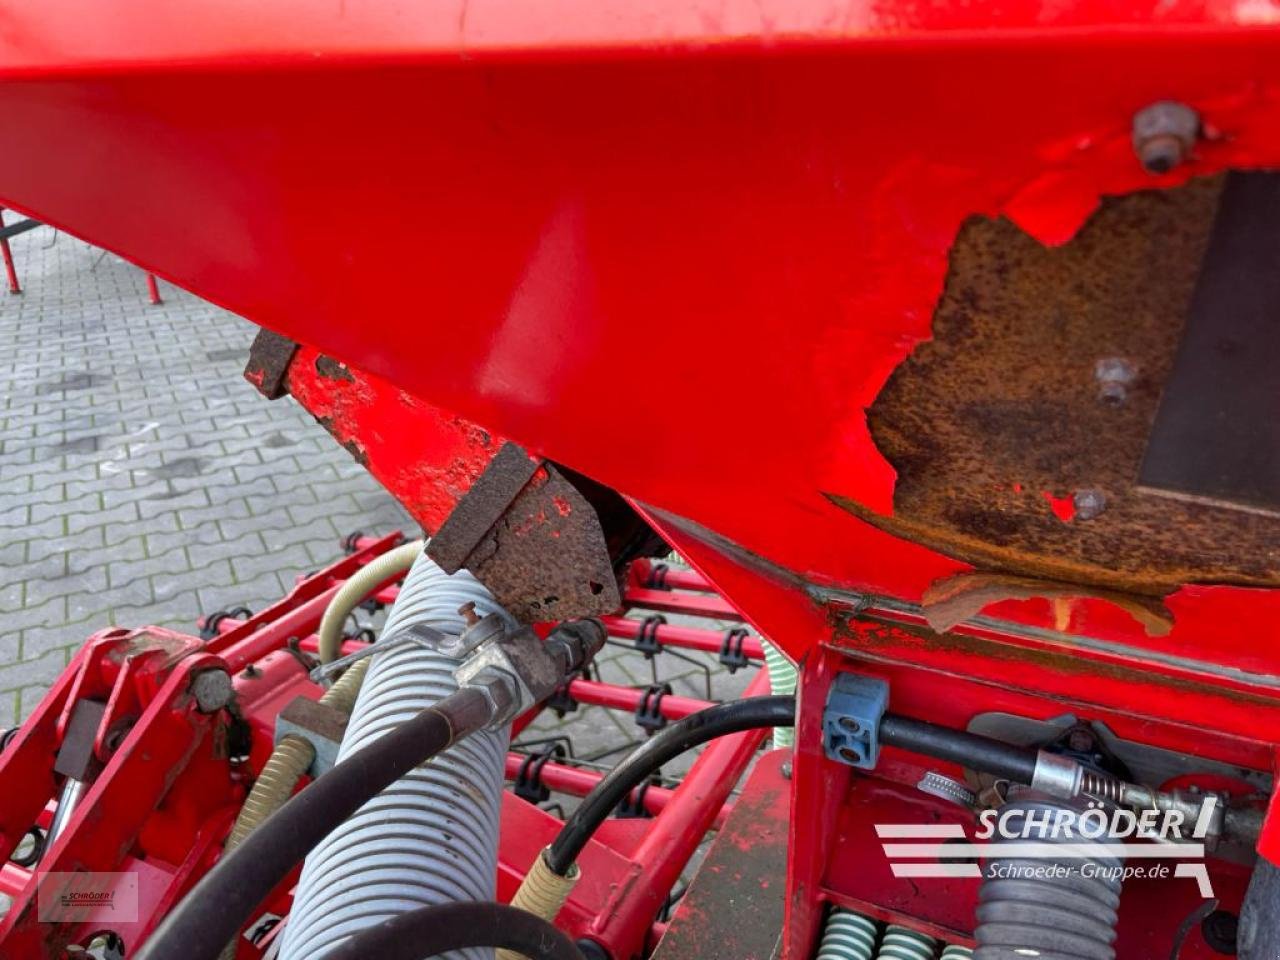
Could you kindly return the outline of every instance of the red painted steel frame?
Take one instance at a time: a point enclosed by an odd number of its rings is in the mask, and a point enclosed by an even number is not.
[[[295,697],[319,695],[297,655],[284,649],[293,640],[302,651],[315,650],[314,632],[327,605],[345,578],[404,539],[398,535],[360,539],[353,554],[301,581],[283,600],[244,620],[224,619],[208,643],[165,630],[105,631],[86,645],[0,758],[0,854],[8,855],[33,823],[47,827],[59,788],[52,764],[75,702],[88,696],[109,704],[94,742],[105,765],[63,832],[33,871],[8,862],[0,870],[0,890],[15,901],[0,930],[0,957],[51,957],[106,926],[135,948],[215,859],[242,799],[247,779],[261,767],[271,749],[277,713]],[[560,924],[576,936],[591,936],[617,957],[633,956],[653,935],[653,917],[707,831],[721,824],[730,807],[725,800],[754,754],[764,731],[726,738],[705,751],[676,790],[651,786],[643,795],[652,819],[610,821],[600,830],[580,859],[589,877],[578,885],[561,915]],[[40,923],[36,906],[44,876],[52,870],[134,873],[139,879],[139,912],[136,920],[100,919],[77,924]],[[561,821],[509,794],[504,798],[500,891],[509,898],[539,849],[553,837]],[[238,715],[247,721],[252,736],[247,767],[232,763],[225,750],[229,715],[199,713],[188,689],[193,673],[211,667],[232,671]],[[593,681],[574,681],[568,691],[580,701],[633,711],[642,691]],[[603,777],[596,772],[550,761],[542,769],[542,783],[559,792],[583,796]],[[672,695],[663,699],[662,716],[676,720],[709,704]],[[288,914],[292,878],[264,905],[261,913]],[[272,939],[253,944],[239,939],[237,958],[258,960]],[[508,777],[516,775],[524,758],[512,753],[507,762]],[[748,692],[767,690],[767,676],[761,670]],[[396,589],[391,580],[374,594],[392,600]]]
[[[1280,33],[1271,4],[1220,0],[931,3],[561,0],[551,7],[506,1],[450,4],[231,3],[159,14],[151,0],[10,5],[0,46],[0,98],[10,133],[0,157],[0,199],[379,379],[376,395],[332,428],[395,476],[388,486],[410,505],[455,491],[483,465],[482,436],[506,437],[704,531],[719,554],[760,560],[730,598],[756,623],[765,620],[779,576],[799,600],[809,585],[832,585],[914,602],[931,583],[967,566],[874,529],[831,504],[828,493],[889,513],[895,475],[871,443],[863,414],[889,374],[929,332],[952,241],[967,217],[1003,215],[1047,245],[1068,240],[1104,196],[1173,185],[1231,167],[1280,167]],[[1073,606],[1072,633],[1280,674],[1280,647],[1270,642],[1280,605],[1275,592],[1189,586],[1173,595],[1174,632],[1156,641],[1101,600]],[[1136,161],[1129,138],[1134,111],[1168,97],[1198,109],[1208,133],[1183,167],[1153,178]],[[476,438],[470,450],[387,426],[420,409],[445,411]],[[799,621],[769,623],[770,637],[798,658],[828,635]],[[642,390],[611,390],[655,375],[681,387],[680,416]],[[1002,603],[1002,615],[1038,628],[1053,626],[1045,603]],[[615,442],[620,423],[657,457]],[[332,217],[335,183],[356,218]],[[356,124],[334,137],[334,115]]]

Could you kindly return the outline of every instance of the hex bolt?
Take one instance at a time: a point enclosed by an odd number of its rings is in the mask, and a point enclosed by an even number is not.
[[[1099,385],[1099,397],[1106,403],[1116,406],[1122,405],[1126,401],[1128,389],[1136,377],[1136,371],[1129,361],[1121,357],[1103,357],[1095,363],[1095,378]]]
[[[190,685],[190,691],[196,701],[198,709],[203,713],[213,713],[227,706],[231,701],[234,691],[231,676],[224,670],[215,668],[202,671],[194,676]]]
[[[1085,753],[1091,751],[1094,747],[1095,742],[1092,733],[1086,730],[1078,729],[1071,732],[1068,738],[1068,745],[1071,750],[1078,752]]]
[[[1083,489],[1075,492],[1073,499],[1076,519],[1087,521],[1096,518],[1106,510],[1106,498],[1102,491],[1095,489]]]
[[[1132,125],[1132,141],[1135,152],[1144,169],[1154,175],[1164,174],[1186,161],[1202,130],[1200,115],[1189,106],[1173,101],[1159,101],[1140,110],[1134,115]]]

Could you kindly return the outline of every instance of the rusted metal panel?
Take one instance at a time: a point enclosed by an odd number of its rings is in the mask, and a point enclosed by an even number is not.
[[[514,455],[507,455],[501,465],[496,457],[488,472],[495,475],[494,483],[473,487],[482,505],[471,511],[467,496],[454,513],[463,512],[465,518],[455,526],[452,516],[427,548],[431,557],[445,556],[455,569],[465,566],[493,592],[497,600],[516,618],[526,623],[609,613],[620,607],[621,596],[601,521],[591,504],[554,465],[544,462],[534,468],[526,484],[486,528],[479,529],[524,467],[513,468]],[[459,561],[457,555],[467,546],[472,546]]]
[[[245,378],[251,383],[269,400],[278,399],[287,393],[287,379],[289,367],[300,346],[297,342],[264,327],[260,329],[251,346],[249,357],[244,374]]]
[[[896,370],[867,414],[875,443],[898,472],[892,518],[881,515],[845,498],[830,499],[886,531],[933,547],[985,570],[1159,596],[1187,582],[1280,585],[1274,546],[1280,539],[1280,519],[1153,495],[1138,488],[1137,480],[1149,430],[1174,361],[1217,207],[1222,180],[1216,177],[1164,192],[1146,192],[1108,200],[1068,244],[1048,248],[1004,219],[973,218],[963,228],[952,251],[950,275],[935,317],[932,340],[923,344]]]
[[[1233,505],[1280,515],[1280,175],[1254,172],[1229,174],[1173,372],[1165,387],[1139,479],[1146,488],[1217,505]]]
[[[445,571],[452,574],[465,566],[467,558],[477,549],[485,537],[533,477],[538,468],[538,462],[516,444],[506,442],[443,524],[429,546],[429,554]]]

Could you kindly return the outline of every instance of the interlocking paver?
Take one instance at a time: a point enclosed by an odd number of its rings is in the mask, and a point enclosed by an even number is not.
[[[240,376],[256,327],[162,282],[163,306],[149,306],[141,271],[72,238],[43,227],[11,241],[25,293],[18,297],[0,293],[0,727],[29,712],[72,654],[93,631],[114,623],[125,626],[164,625],[193,630],[196,616],[222,606],[244,604],[257,609],[278,598],[298,572],[336,559],[341,529],[332,514],[367,530],[413,529],[405,513],[295,402],[263,400]],[[294,504],[311,507],[314,515],[293,518],[287,509]],[[360,503],[376,507],[354,522]]]

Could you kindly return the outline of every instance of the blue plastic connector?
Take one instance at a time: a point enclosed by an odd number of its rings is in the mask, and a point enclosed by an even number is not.
[[[878,733],[881,720],[888,707],[889,688],[887,681],[848,673],[837,674],[829,693],[823,720],[824,742],[827,755],[832,759],[860,769],[873,769],[878,761],[880,746]]]

